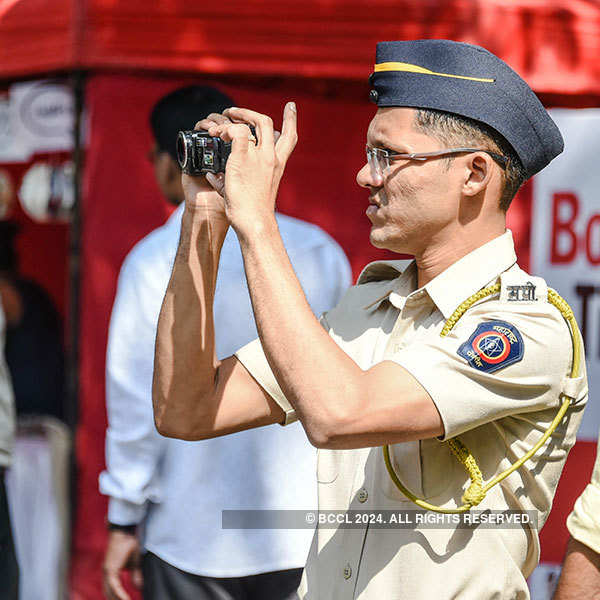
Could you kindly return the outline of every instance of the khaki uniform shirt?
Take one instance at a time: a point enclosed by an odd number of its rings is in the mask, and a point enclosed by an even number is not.
[[[572,344],[569,330],[559,311],[545,300],[548,291],[543,280],[529,276],[516,265],[512,235],[509,231],[465,256],[417,291],[415,263],[402,272],[399,260],[370,264],[337,307],[325,314],[322,322],[338,345],[364,370],[381,361],[393,361],[411,373],[429,393],[443,420],[445,439],[458,436],[474,455],[487,482],[528,451],[545,432],[560,406],[559,397],[572,363]],[[299,593],[304,599],[443,599],[528,598],[526,579],[539,560],[538,533],[530,528],[425,528],[417,525],[410,529],[333,529],[317,527]],[[320,510],[411,510],[417,507],[400,493],[387,473],[380,447],[351,450],[319,450],[317,474]],[[588,391],[584,376],[569,385],[578,399],[554,434],[534,458],[490,491],[476,510],[536,510],[540,526],[545,522],[568,451],[573,445]],[[392,460],[399,478],[415,495],[447,508],[459,505],[469,477],[441,439],[425,439],[391,446]],[[294,411],[279,388],[257,339],[236,354],[252,375],[286,412],[286,423],[294,420]],[[446,338],[439,337],[442,327],[458,305],[480,289],[499,280],[502,284],[501,296],[487,299],[469,309]],[[487,347],[488,364],[475,357],[471,365],[463,346],[499,340],[494,327],[500,320],[505,342],[499,353]]]
[[[600,553],[600,441],[599,439],[597,454],[591,481],[577,500],[572,511],[567,520],[567,527],[572,537],[584,544],[598,553]]]

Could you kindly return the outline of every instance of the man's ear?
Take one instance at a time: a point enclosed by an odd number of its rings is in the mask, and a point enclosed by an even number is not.
[[[494,161],[488,154],[481,152],[476,152],[467,155],[465,165],[465,177],[463,185],[463,195],[472,197],[476,196],[485,190],[490,183],[494,170]]]

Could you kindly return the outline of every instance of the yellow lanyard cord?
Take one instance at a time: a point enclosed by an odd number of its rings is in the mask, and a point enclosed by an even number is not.
[[[471,482],[469,486],[462,496],[463,505],[456,508],[445,508],[431,504],[417,497],[404,486],[396,474],[390,458],[390,452],[388,444],[382,447],[385,464],[390,477],[399,490],[409,499],[418,506],[424,509],[442,513],[453,514],[465,512],[477,505],[482,501],[489,490],[519,468],[537,452],[555,430],[562,420],[571,402],[576,399],[561,393],[560,398],[562,402],[560,409],[544,434],[532,448],[509,468],[484,485],[483,477],[474,457],[466,446],[457,438],[453,438],[447,441],[452,452],[467,471]],[[581,350],[582,345],[581,336],[572,310],[564,299],[554,290],[548,288],[548,301],[558,308],[569,327],[573,346],[573,358],[570,377],[575,378],[579,376],[582,355]],[[459,306],[445,323],[440,335],[445,338],[467,310],[474,304],[482,299],[500,292],[500,283],[482,289],[474,294]]]

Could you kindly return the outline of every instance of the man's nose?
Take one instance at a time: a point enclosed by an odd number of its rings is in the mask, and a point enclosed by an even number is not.
[[[367,161],[363,166],[358,172],[356,176],[356,180],[359,186],[365,188],[380,187],[383,183],[382,177],[376,174],[374,174],[372,168]]]

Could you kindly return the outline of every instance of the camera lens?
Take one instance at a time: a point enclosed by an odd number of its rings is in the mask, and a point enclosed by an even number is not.
[[[180,131],[177,138],[176,145],[176,150],[178,162],[181,168],[185,171],[188,166],[188,161],[189,151],[191,144],[191,137],[188,132]]]

